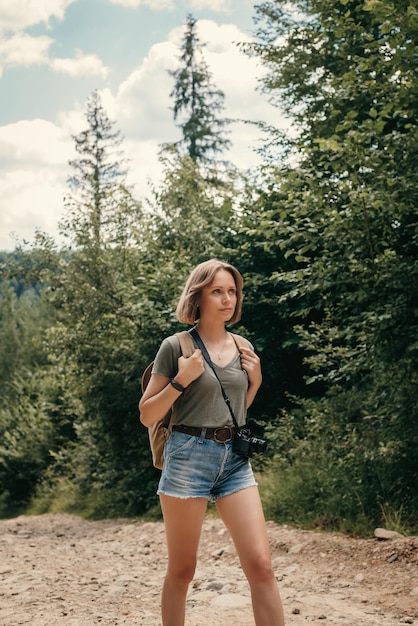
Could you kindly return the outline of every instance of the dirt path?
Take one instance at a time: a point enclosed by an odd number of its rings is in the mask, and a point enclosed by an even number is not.
[[[32,626],[159,625],[159,597],[165,565],[164,525],[123,519],[88,522],[70,515],[44,515],[0,521],[0,626],[27,624]],[[418,624],[418,537],[386,541],[353,539],[337,534],[302,531],[269,523],[272,552],[286,615],[286,625],[301,626],[311,623],[352,626],[394,626],[400,624]],[[200,550],[198,569],[188,597],[187,626],[249,626],[254,624],[247,585],[239,566],[230,538],[219,520],[208,517],[205,523]]]

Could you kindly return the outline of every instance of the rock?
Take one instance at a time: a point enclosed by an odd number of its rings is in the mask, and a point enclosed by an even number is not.
[[[381,528],[376,528],[374,532],[374,536],[378,539],[383,540],[387,540],[398,539],[403,538],[403,535],[395,531],[385,530],[387,529]]]
[[[302,551],[306,544],[304,543],[298,543],[300,544],[293,545],[289,550],[289,554],[294,554],[294,555],[298,554]]]
[[[191,596],[193,602],[200,603],[207,603],[217,596],[216,592],[212,592],[207,590],[205,591],[199,591],[195,593]]]
[[[224,554],[224,550],[222,549],[218,549],[220,550],[213,551],[211,555],[215,560],[220,559],[223,554]]]
[[[223,583],[217,582],[210,582],[206,587],[207,590],[212,591],[220,591],[223,587],[224,586]]]
[[[251,602],[249,597],[247,597],[235,594],[225,594],[218,596],[211,601],[211,605],[213,606],[225,608],[234,608],[247,606]]]

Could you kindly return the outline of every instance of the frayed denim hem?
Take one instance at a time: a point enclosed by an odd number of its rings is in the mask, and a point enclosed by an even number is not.
[[[173,494],[167,492],[162,490],[159,490],[156,492],[158,496],[163,495],[184,500],[193,499],[204,499],[213,504],[216,504],[216,502],[223,498],[248,488],[253,487],[258,487],[258,482],[255,481],[253,484],[245,485],[241,487],[231,490],[230,492],[219,495],[211,495],[209,498],[205,496],[193,496]]]
[[[212,503],[215,503],[221,499],[228,496],[232,495],[238,492],[251,487],[258,487],[258,482],[255,481],[253,484],[244,485],[244,486],[231,490],[230,492],[215,496],[211,496],[210,500],[208,500]]]
[[[198,496],[181,495],[169,493],[163,490],[159,490],[156,492],[158,496],[163,495],[184,500],[191,499],[204,499],[210,501],[212,501],[210,499],[205,496],[201,496],[197,495]]]

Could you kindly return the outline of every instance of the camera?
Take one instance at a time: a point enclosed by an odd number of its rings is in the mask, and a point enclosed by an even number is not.
[[[252,436],[250,430],[244,428],[238,430],[234,436],[232,449],[237,455],[248,458],[257,453],[261,454],[265,452],[267,445],[267,441]]]

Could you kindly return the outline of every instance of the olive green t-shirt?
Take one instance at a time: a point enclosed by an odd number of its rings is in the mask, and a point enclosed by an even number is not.
[[[234,426],[231,415],[222,394],[220,384],[211,368],[205,361],[205,371],[201,376],[190,384],[173,405],[172,412],[171,424],[183,424],[188,426],[209,427]],[[238,350],[230,363],[223,367],[214,364],[215,370],[230,400],[235,417],[240,426],[244,425],[246,420],[248,379],[246,372],[241,367],[240,355]],[[175,335],[165,338],[156,354],[152,372],[170,378],[174,378],[178,370],[178,358],[182,355],[178,339]],[[250,342],[248,347],[252,348]]]

